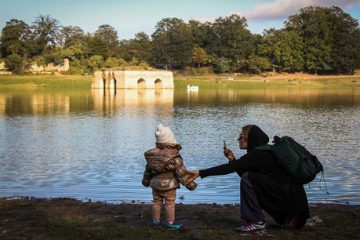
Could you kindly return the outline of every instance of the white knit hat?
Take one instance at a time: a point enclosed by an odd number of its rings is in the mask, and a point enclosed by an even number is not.
[[[160,123],[157,128],[155,132],[156,142],[156,143],[169,144],[175,144],[177,143],[173,133],[170,129],[169,127],[165,127],[164,125]]]

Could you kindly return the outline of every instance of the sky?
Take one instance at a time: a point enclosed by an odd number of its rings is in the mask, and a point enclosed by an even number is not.
[[[300,9],[306,6],[321,6],[325,7],[334,6],[338,6],[360,22],[360,0],[0,0],[0,30],[4,27],[7,21],[14,19],[22,20],[29,25],[40,15],[47,15],[59,21],[60,25],[65,26],[79,26],[86,32],[94,33],[100,25],[108,24],[115,28],[118,33],[119,39],[133,39],[136,33],[144,32],[150,35],[155,31],[156,24],[164,18],[173,17],[180,18],[186,22],[190,20],[197,20],[203,22],[207,21],[211,22],[220,17],[225,17],[235,13],[247,18],[248,28],[252,33],[262,33],[264,29],[268,29],[273,27],[278,29],[283,27],[283,23],[291,15],[298,13]]]

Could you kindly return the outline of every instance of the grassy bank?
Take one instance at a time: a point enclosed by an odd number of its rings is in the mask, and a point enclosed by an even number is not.
[[[182,88],[186,88],[187,85],[195,85],[201,88],[240,88],[244,89],[253,88],[275,88],[294,87],[317,88],[329,87],[331,88],[360,87],[360,75],[348,76],[333,76],[301,75],[277,75],[266,77],[258,75],[238,75],[234,76],[216,75],[208,75],[196,76],[180,75],[176,74],[174,77],[175,87]],[[27,90],[40,89],[90,89],[93,76],[67,75],[25,75],[21,76],[17,75],[13,75],[9,76],[0,76],[0,89],[6,90],[9,89],[23,89]]]
[[[289,75],[276,75],[269,77],[265,77],[258,75],[252,75],[254,76],[247,75],[229,76],[215,75],[193,76],[175,75],[175,86],[184,87],[187,85],[195,85],[200,87],[215,88],[241,88],[245,89],[250,88],[274,88],[295,87],[318,88],[328,87],[333,88],[360,87],[360,75],[348,76],[329,76],[307,75],[302,74],[300,75],[293,74],[293,75],[287,74]]]
[[[62,75],[58,76],[54,75],[12,75],[10,76],[0,76],[0,88],[3,89],[56,89],[87,88],[91,88],[91,82],[92,76],[70,75]]]
[[[247,239],[254,239],[254,236],[243,237],[232,229],[240,223],[239,206],[229,205],[203,204],[190,205],[182,204],[176,206],[177,220],[185,225],[184,229],[178,232],[172,232],[161,228],[153,229],[148,224],[151,219],[151,206],[147,204],[114,204],[83,202],[72,199],[16,199],[10,200],[0,197],[0,239],[6,240],[23,239],[51,240],[60,239],[64,240],[89,239],[96,240],[113,239],[192,239],[223,239],[229,240],[242,238]],[[273,227],[268,229],[266,234],[259,238],[264,239],[288,239],[292,240],[317,239],[359,239],[360,221],[360,206],[322,204],[311,207],[311,213],[314,220],[300,230],[289,230]],[[271,219],[267,218],[267,223],[272,224]]]

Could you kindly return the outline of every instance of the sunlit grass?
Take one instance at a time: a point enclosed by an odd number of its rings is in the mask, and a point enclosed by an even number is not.
[[[295,87],[318,88],[330,87],[332,88],[337,87],[341,88],[346,87],[360,87],[360,77],[338,78],[323,78],[315,79],[317,78],[309,79],[270,79],[255,77],[239,77],[233,80],[223,77],[212,77],[210,78],[197,76],[193,77],[175,76],[175,87],[183,87],[187,85],[195,85],[200,87],[215,88],[257,88],[272,87],[276,88],[281,87]]]
[[[174,79],[175,87],[186,87],[186,85],[195,85],[204,88],[240,88],[244,89],[251,88],[257,88],[272,87],[276,88],[285,87],[298,87],[315,88],[332,87],[330,88],[356,87],[360,87],[360,76],[346,77],[342,78],[329,76],[329,78],[319,77],[314,76],[310,79],[287,79],[265,78],[258,76],[244,75],[238,76],[230,81],[228,76],[212,74],[214,75],[193,76],[175,75]],[[92,75],[87,76],[75,75],[62,75],[58,76],[54,75],[13,75],[9,76],[0,76],[0,89],[23,89],[27,90],[38,89],[90,89],[91,85]]]
[[[0,88],[30,89],[41,88],[57,88],[61,89],[72,88],[91,88],[91,82],[92,76],[68,75],[62,75],[58,76],[52,75],[26,75],[22,76],[18,75],[12,76],[0,76]]]

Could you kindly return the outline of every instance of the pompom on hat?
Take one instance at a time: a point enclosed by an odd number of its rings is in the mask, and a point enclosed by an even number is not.
[[[173,133],[169,127],[165,127],[164,125],[160,123],[157,128],[155,132],[156,142],[156,143],[165,144],[177,144],[176,140]]]

